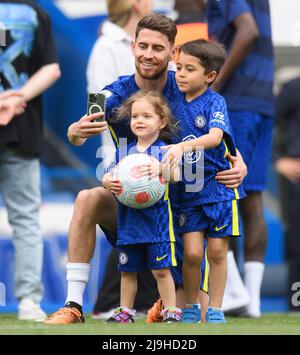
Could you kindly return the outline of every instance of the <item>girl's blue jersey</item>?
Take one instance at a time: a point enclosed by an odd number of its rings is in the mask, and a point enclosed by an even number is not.
[[[163,197],[154,205],[148,208],[140,209],[131,208],[119,203],[118,208],[118,238],[117,245],[124,245],[146,243],[175,242],[174,221],[169,195],[170,194],[169,183],[167,183],[166,191]],[[138,151],[135,142],[126,147],[127,154],[147,154],[152,156],[161,162],[164,152],[159,148],[166,145],[166,143],[160,140],[156,140],[145,152]],[[116,153],[116,163],[118,163],[120,151],[119,148]]]

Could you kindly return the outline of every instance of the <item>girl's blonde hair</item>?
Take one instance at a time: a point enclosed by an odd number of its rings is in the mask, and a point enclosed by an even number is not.
[[[108,13],[109,20],[115,24],[121,27],[124,27],[128,22],[131,16],[132,12],[132,7],[136,0],[106,0],[106,2]]]
[[[122,121],[127,120],[128,124],[130,124],[130,121],[133,103],[140,100],[145,99],[153,106],[155,111],[165,123],[165,127],[160,130],[159,138],[167,143],[172,143],[174,139],[178,134],[178,129],[173,119],[171,111],[167,102],[158,91],[145,91],[141,90],[129,97],[117,111],[117,116],[116,121]]]

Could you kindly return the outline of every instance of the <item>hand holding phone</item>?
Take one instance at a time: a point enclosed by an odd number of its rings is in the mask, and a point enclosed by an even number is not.
[[[105,108],[106,96],[102,93],[90,93],[88,96],[87,115],[96,114],[94,113],[99,113],[103,112],[105,115]],[[95,120],[96,121],[102,121],[104,120],[104,116],[102,117]]]

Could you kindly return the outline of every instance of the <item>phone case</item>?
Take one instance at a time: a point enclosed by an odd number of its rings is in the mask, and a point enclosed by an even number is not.
[[[100,93],[90,93],[88,96],[88,103],[87,114],[89,115],[94,114],[100,112],[104,112],[105,114],[105,103],[106,97],[104,94]],[[96,119],[96,121],[100,121],[104,120],[104,117],[100,119]]]

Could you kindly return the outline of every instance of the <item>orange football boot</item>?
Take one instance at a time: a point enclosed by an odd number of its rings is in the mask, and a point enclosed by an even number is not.
[[[161,313],[164,308],[163,303],[161,298],[159,298],[154,304],[150,310],[149,310],[147,315],[146,322],[149,323],[161,322],[163,321],[163,317],[161,314]]]
[[[78,309],[74,307],[63,307],[56,312],[54,313],[48,318],[44,321],[45,324],[54,325],[64,325],[78,323],[84,323],[85,321],[84,317],[82,315]]]

